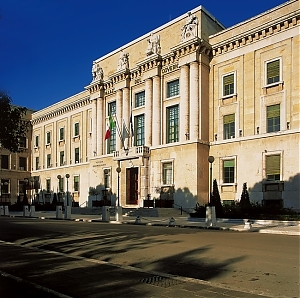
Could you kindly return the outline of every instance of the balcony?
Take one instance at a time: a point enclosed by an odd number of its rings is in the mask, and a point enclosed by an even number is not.
[[[114,154],[113,159],[113,160],[118,161],[124,160],[135,159],[142,157],[149,157],[150,155],[150,151],[149,147],[143,146],[139,146],[137,147],[133,147],[126,149],[122,149],[118,151],[114,151],[113,154]]]

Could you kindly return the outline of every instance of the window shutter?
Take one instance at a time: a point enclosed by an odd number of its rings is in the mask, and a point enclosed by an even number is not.
[[[225,76],[223,78],[223,83],[224,87],[226,85],[234,84],[234,74],[229,75]]]
[[[268,155],[270,156],[266,156],[266,175],[275,175],[280,174],[280,155]]]
[[[225,124],[234,123],[235,121],[235,114],[231,114],[229,115],[225,115],[223,119],[223,124]]]
[[[279,76],[280,70],[280,65],[279,60],[274,60],[276,61],[269,62],[267,65],[267,76],[268,78],[272,78],[278,76]]]
[[[224,168],[234,167],[235,163],[234,159],[230,160],[224,160],[223,163]]]
[[[280,117],[280,104],[278,104],[276,105],[268,106],[267,109],[267,118],[270,119],[268,118],[273,118]]]

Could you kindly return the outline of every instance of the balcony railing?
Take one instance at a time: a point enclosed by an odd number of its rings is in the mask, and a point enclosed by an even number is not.
[[[126,149],[122,149],[118,151],[114,151],[113,153],[114,155],[113,159],[116,160],[121,160],[132,159],[142,157],[149,157],[150,155],[150,151],[149,147],[143,146],[136,146],[138,147],[133,147]]]

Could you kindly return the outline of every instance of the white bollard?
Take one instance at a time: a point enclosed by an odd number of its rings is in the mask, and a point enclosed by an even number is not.
[[[120,206],[116,206],[115,209],[115,217],[117,222],[121,222],[122,220],[122,207]]]
[[[102,209],[102,220],[104,221],[108,221],[110,220],[110,216],[109,207],[107,206],[103,206]]]
[[[0,206],[0,214],[1,216],[4,215],[4,206]]]
[[[62,206],[56,206],[56,219],[62,219],[63,218],[62,211]]]
[[[252,226],[252,224],[249,220],[245,220],[244,225],[244,229],[249,230],[251,230]]]
[[[67,219],[71,219],[71,206],[65,206],[64,218]]]
[[[30,208],[30,217],[35,217],[35,206],[31,205]]]
[[[206,225],[207,227],[212,226],[216,226],[216,219],[215,206],[207,206],[206,209]]]
[[[29,215],[29,210],[28,205],[24,205],[26,206],[23,206],[23,217],[28,217]]]
[[[6,206],[4,208],[4,215],[9,216],[9,208],[10,207]]]

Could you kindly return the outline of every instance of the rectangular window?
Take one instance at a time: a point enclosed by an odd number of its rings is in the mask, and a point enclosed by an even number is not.
[[[64,151],[60,151],[60,166],[63,166],[65,161],[64,158]]]
[[[104,187],[106,188],[110,188],[111,186],[111,170],[109,169],[104,169],[103,173],[104,175]]]
[[[49,145],[51,142],[51,134],[52,133],[48,132],[46,134],[46,145]]]
[[[111,133],[110,137],[111,138],[107,139],[107,153],[109,154],[116,150],[116,127],[114,127],[115,128],[112,128],[110,133]]]
[[[27,148],[27,141],[26,137],[20,137],[19,140],[19,147],[22,148]]]
[[[269,180],[280,180],[280,154],[276,154],[278,155],[267,155],[266,158],[266,178]]]
[[[27,171],[27,158],[25,157],[19,157],[19,170],[23,171]]]
[[[235,164],[235,160],[233,159],[231,160],[224,160],[223,163],[223,182],[226,183],[234,183],[234,178]]]
[[[4,169],[9,169],[9,155],[1,155],[1,168]]]
[[[107,116],[112,116],[116,115],[116,101],[114,101],[109,103],[108,104],[108,112]]]
[[[279,59],[267,63],[267,85],[275,83],[280,81],[280,61]]]
[[[74,191],[79,191],[79,176],[74,176]]]
[[[64,179],[65,178],[61,177],[59,179],[59,192],[64,192]]]
[[[135,137],[135,146],[143,146],[145,141],[144,132],[144,114],[142,115],[136,116],[134,117]]]
[[[36,157],[35,160],[35,166],[36,170],[39,170],[39,157]]]
[[[179,142],[179,106],[177,105],[175,106],[174,106],[167,108],[167,143]]]
[[[234,138],[235,136],[235,114],[231,114],[229,115],[225,115],[223,118],[223,138],[226,139]]]
[[[74,134],[75,138],[77,136],[79,136],[79,123],[78,122],[74,124]]]
[[[64,127],[61,127],[59,130],[59,141],[63,141],[64,139]]]
[[[46,180],[46,189],[47,193],[50,193],[51,189],[51,179],[49,178],[47,179]]]
[[[167,98],[179,95],[179,79],[172,81],[167,83]]]
[[[79,163],[79,148],[75,148],[75,163]]]
[[[145,105],[145,91],[141,91],[143,92],[136,93],[135,96],[135,107],[140,107]]]
[[[51,154],[47,154],[47,168],[50,168],[51,166]]]
[[[39,145],[39,136],[37,136],[39,135],[35,136],[34,148],[35,146],[37,148]]]
[[[223,77],[223,96],[226,96],[234,94],[234,74],[230,74]]]
[[[166,162],[168,163],[163,163],[162,168],[163,166],[163,185],[172,185],[173,183],[173,167],[172,162]]]
[[[0,180],[1,184],[1,194],[8,194],[9,192],[9,180],[7,179],[2,179]]]
[[[267,132],[273,132],[280,131],[280,104],[275,104],[277,105],[267,106]]]

